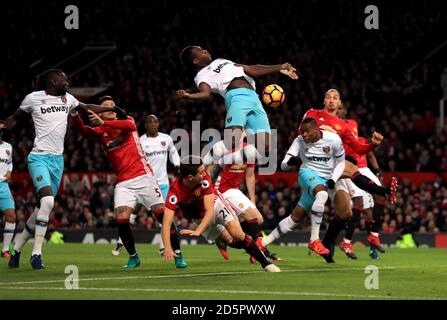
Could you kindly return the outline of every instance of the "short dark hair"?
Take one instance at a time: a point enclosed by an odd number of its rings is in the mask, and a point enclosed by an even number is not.
[[[50,82],[56,74],[65,73],[60,69],[49,69],[43,73],[40,77],[38,81],[39,83],[39,88],[43,89],[47,88],[50,83]]]
[[[305,124],[309,124],[317,126],[317,122],[315,118],[311,117],[307,117],[309,118],[305,118],[301,123],[301,125]]]
[[[179,169],[180,175],[184,178],[188,177],[188,175],[196,175],[199,167],[203,164],[202,159],[199,157],[191,155],[189,155],[182,159],[181,162]]]
[[[195,69],[195,66],[193,62],[194,59],[193,54],[193,50],[197,48],[201,48],[198,46],[188,46],[184,48],[183,48],[180,54],[180,58],[182,62],[183,65],[187,68],[191,70],[191,69]]]
[[[108,95],[107,95],[100,97],[98,101],[99,101],[99,104],[103,103],[105,101],[110,101],[108,100],[114,101],[113,97]]]

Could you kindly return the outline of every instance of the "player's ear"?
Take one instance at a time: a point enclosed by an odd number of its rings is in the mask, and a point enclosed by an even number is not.
[[[200,60],[196,58],[192,61],[194,65],[196,65],[200,63]]]

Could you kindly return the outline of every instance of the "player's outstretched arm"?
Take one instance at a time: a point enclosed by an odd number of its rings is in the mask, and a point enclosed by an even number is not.
[[[210,98],[212,93],[211,88],[209,85],[202,81],[199,85],[199,92],[197,93],[189,93],[184,90],[180,90],[176,91],[176,96],[178,99],[191,100],[205,100]]]
[[[381,170],[376,157],[374,153],[374,151],[370,151],[367,155],[367,161],[371,168],[371,170],[379,179],[382,183],[383,185],[383,174],[382,170]]]
[[[85,111],[89,110],[94,112],[95,113],[99,113],[108,111],[112,111],[114,107],[97,105],[93,104],[86,104],[79,102],[79,104],[77,107],[82,109]]]
[[[5,120],[4,127],[5,130],[12,130],[16,124],[17,123],[17,119],[27,113],[23,111],[19,108],[9,117]]]
[[[366,144],[359,142],[357,138],[356,138],[350,133],[348,129],[346,129],[341,132],[343,142],[344,142],[349,146],[357,153],[361,155],[366,154],[372,150],[376,145],[380,144],[381,140],[380,139],[380,143],[378,139],[380,135],[383,140],[383,136],[375,132],[376,136],[373,135],[372,143]],[[376,137],[375,141],[374,137]]]
[[[162,226],[162,239],[165,250],[164,253],[164,260],[169,261],[178,255],[175,254],[171,244],[170,237],[171,224],[173,223],[174,217],[175,212],[174,211],[170,209],[165,207],[164,212]]]
[[[281,169],[284,170],[290,170],[292,166],[298,166],[300,162],[299,155],[300,148],[299,147],[298,138],[295,138],[292,144],[286,154],[281,164]]]
[[[206,229],[213,218],[214,214],[214,199],[215,195],[212,193],[204,196],[203,200],[204,202],[205,214],[200,223],[195,230],[182,230],[181,229],[180,234],[189,236],[193,236],[197,237]]]
[[[277,65],[250,65],[234,64],[237,66],[242,66],[246,74],[252,77],[258,77],[267,75],[279,72],[286,75],[290,78],[294,80],[298,79],[298,74],[296,69],[289,63],[284,63]]]

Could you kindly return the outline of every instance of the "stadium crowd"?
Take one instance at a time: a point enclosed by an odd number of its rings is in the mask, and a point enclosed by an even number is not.
[[[64,29],[62,4],[51,4],[45,15],[53,13],[56,24],[16,24],[14,35],[22,34],[30,41],[31,51],[22,50],[7,34],[5,38],[11,45],[0,53],[1,60],[9,62],[0,75],[0,112],[3,118],[12,113],[26,94],[33,89],[33,63],[41,58],[42,64],[56,62],[54,52],[67,56],[76,48],[82,47],[85,41],[115,41],[117,50],[91,67],[71,77],[72,86],[106,87],[102,94],[109,94],[136,119],[142,135],[144,115],[155,114],[160,118],[160,132],[170,133],[175,128],[191,129],[191,120],[201,120],[201,129],[212,128],[223,129],[225,109],[221,98],[215,97],[212,101],[194,104],[182,104],[173,97],[176,89],[193,87],[192,77],[185,73],[178,58],[179,52],[184,45],[195,44],[208,48],[214,57],[223,57],[245,64],[274,64],[289,61],[301,71],[301,79],[292,84],[279,75],[257,80],[257,92],[270,83],[278,83],[286,90],[286,102],[278,108],[266,108],[272,128],[278,128],[277,154],[280,162],[296,133],[299,122],[309,107],[321,107],[324,92],[331,87],[338,88],[349,111],[349,118],[358,119],[360,136],[369,137],[375,129],[386,137],[376,153],[382,171],[447,171],[447,124],[438,130],[438,102],[443,93],[438,73],[447,65],[442,54],[423,64],[407,77],[406,70],[442,41],[435,30],[447,20],[435,7],[418,3],[419,14],[401,13],[399,6],[385,5],[381,12],[381,29],[372,31],[363,28],[364,6],[359,2],[345,2],[341,5],[330,5],[324,10],[312,2],[300,3],[298,11],[292,3],[281,3],[281,14],[272,17],[276,4],[257,7],[254,15],[248,3],[240,4],[237,12],[215,1],[199,8],[180,3],[177,12],[164,10],[166,4],[162,0],[145,7],[131,1],[110,6],[103,0],[93,3],[82,2],[79,9],[87,14],[82,17],[81,28],[74,33]],[[406,228],[421,232],[447,231],[447,185],[441,181],[414,188],[409,181],[403,184],[398,204],[387,207],[382,228],[384,232],[399,232]],[[98,183],[89,191],[79,182],[74,181],[68,190],[58,196],[52,227],[87,228],[113,227],[112,200],[112,185]],[[69,126],[65,149],[65,171],[70,172],[101,172],[111,170],[100,146],[80,137]],[[298,196],[297,190],[287,189],[284,184],[268,184],[262,188],[257,186],[258,207],[265,217],[264,229],[270,229],[295,206]],[[32,120],[25,117],[15,133],[14,171],[27,172],[26,157],[32,147]],[[31,192],[16,197],[18,228],[22,228],[25,217],[31,212],[36,200]],[[136,228],[154,228],[157,223],[142,209]],[[22,15],[38,16],[41,9],[33,3],[23,4]],[[130,9],[141,18],[123,19]],[[334,10],[344,15],[345,19],[337,19]],[[245,32],[251,26],[256,26],[256,30]],[[431,24],[422,23],[428,16]],[[358,227],[363,229],[364,223],[362,219]]]

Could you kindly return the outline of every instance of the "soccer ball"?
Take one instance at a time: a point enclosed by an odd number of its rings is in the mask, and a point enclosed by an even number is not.
[[[281,105],[284,102],[285,98],[285,94],[283,88],[276,84],[270,84],[264,88],[262,95],[262,99],[265,105],[272,107],[277,107]]]

